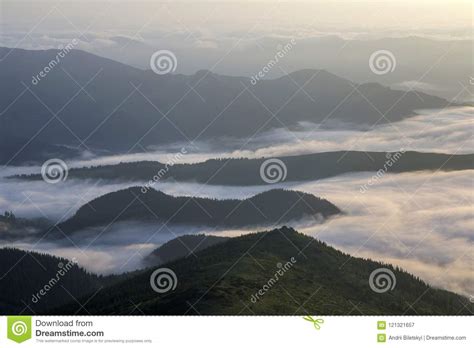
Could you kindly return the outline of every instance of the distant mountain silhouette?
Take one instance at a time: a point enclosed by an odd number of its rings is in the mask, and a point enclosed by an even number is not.
[[[284,227],[273,231],[244,235],[209,247],[196,253],[196,257],[186,257],[164,265],[176,274],[176,288],[160,295],[150,287],[150,276],[155,269],[148,269],[122,282],[104,289],[82,307],[73,302],[53,312],[60,314],[69,314],[73,313],[99,315],[109,314],[184,315],[303,315],[316,313],[325,315],[470,315],[474,305],[466,298],[450,292],[431,287],[418,278],[395,267],[370,260],[352,257],[292,229]],[[395,276],[395,287],[384,293],[376,293],[369,286],[370,273],[380,268],[388,268]],[[255,295],[262,289],[266,289],[257,299]],[[275,281],[277,271],[281,272]]]
[[[139,186],[122,190],[106,194],[89,202],[81,207],[70,219],[58,225],[59,229],[65,233],[68,233],[90,227],[106,225],[116,222],[128,220],[165,222],[170,223],[222,227],[238,227],[267,226],[305,218],[311,218],[319,221],[341,212],[337,207],[328,201],[309,194],[296,191],[276,190],[271,190],[243,200],[232,199],[220,200],[192,197],[174,197],[152,189],[144,194]]]
[[[436,171],[444,171],[474,169],[474,154],[456,155],[429,153],[422,153],[410,151],[403,153],[339,151],[314,154],[278,157],[285,164],[287,175],[285,181],[302,181],[322,179],[342,174],[354,172],[376,172],[385,168],[387,173],[399,173],[425,170]],[[101,179],[131,181],[143,180],[146,184],[155,176],[159,175],[159,180],[173,179],[180,182],[184,181],[204,183],[214,185],[259,185],[266,184],[260,173],[260,169],[267,158],[255,159],[212,159],[201,163],[185,164],[175,164],[171,166],[157,162],[146,161],[70,169],[68,178],[87,179]],[[31,180],[41,180],[41,175],[22,175],[15,178]]]
[[[292,46],[291,52],[278,62],[278,66],[270,70],[264,77],[276,78],[290,71],[295,71],[305,68],[323,68],[345,78],[355,81],[364,81],[379,82],[385,85],[397,85],[409,81],[415,82],[423,75],[423,81],[412,86],[417,90],[427,89],[427,93],[441,96],[449,99],[460,96],[459,81],[468,81],[472,73],[471,59],[473,40],[462,40],[458,38],[448,39],[434,39],[412,35],[407,37],[368,38],[358,39],[353,38],[345,39],[336,35],[318,35],[314,37],[298,37],[296,44]],[[219,64],[213,68],[217,73],[225,75],[252,76],[268,64],[269,58],[275,54],[279,45],[286,45],[289,39],[271,35],[258,38],[254,45],[244,45],[237,50],[233,50],[231,55],[226,55],[230,46],[217,44],[212,50],[204,47],[190,47],[186,41],[178,43],[177,54],[179,61],[177,70],[186,73],[194,73],[196,69],[214,66],[218,59]],[[126,37],[110,37],[118,44],[103,46],[100,51],[100,55],[134,66],[149,69],[149,59],[156,50],[151,43],[136,40]],[[392,73],[380,75],[373,74],[368,63],[372,54],[381,49],[392,52],[398,63]],[[468,95],[468,91],[460,97]],[[259,50],[255,49],[258,44]]]
[[[164,244],[149,254],[144,261],[146,265],[154,266],[170,262],[184,257],[195,256],[195,253],[209,247],[229,240],[229,237],[223,237],[200,234],[198,235],[186,235],[178,237]]]
[[[272,128],[295,127],[302,121],[328,124],[333,121],[348,127],[398,121],[415,114],[415,110],[446,107],[447,100],[425,94],[393,90],[375,83],[356,84],[323,70],[302,70],[274,80],[264,80],[253,86],[249,77],[228,77],[201,70],[192,76],[176,75],[158,75],[84,52],[72,50],[44,74],[44,69],[57,59],[57,50],[33,51],[18,49],[0,48],[0,76],[2,83],[0,90],[0,138],[12,145],[2,150],[1,163],[20,163],[23,153],[34,151],[40,154],[59,144],[78,147],[82,150],[141,151],[143,146],[217,137],[249,137]],[[27,140],[24,144],[18,143],[18,138]]]

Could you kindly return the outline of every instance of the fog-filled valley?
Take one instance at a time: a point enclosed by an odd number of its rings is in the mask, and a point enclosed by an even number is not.
[[[33,313],[50,314],[119,315],[133,313],[132,300],[142,305],[140,314],[191,314],[191,309],[208,315],[239,314],[290,315],[306,312],[287,299],[303,303],[320,291],[308,304],[309,310],[327,315],[459,315],[472,314],[474,225],[473,193],[474,183],[472,18],[465,3],[452,6],[440,0],[438,5],[373,2],[370,8],[357,1],[329,4],[252,3],[242,6],[229,2],[115,4],[97,3],[94,11],[77,1],[4,2],[0,6],[0,276],[0,309],[9,314]],[[67,265],[71,265],[52,293],[36,302],[30,297]],[[275,265],[286,277],[261,300],[253,297],[274,273]],[[162,293],[155,275],[164,269],[173,283]],[[362,309],[353,314],[355,302]]]

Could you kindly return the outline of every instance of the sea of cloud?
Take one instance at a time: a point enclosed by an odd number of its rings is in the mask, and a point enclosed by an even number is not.
[[[276,129],[272,131],[262,133],[254,137],[250,141],[237,139],[216,139],[204,142],[197,141],[193,144],[176,144],[158,149],[151,148],[145,153],[131,153],[119,155],[100,157],[90,157],[83,160],[71,161],[70,166],[75,167],[147,160],[165,163],[183,149],[186,149],[186,155],[180,156],[179,163],[192,163],[204,161],[213,158],[248,158],[277,157],[331,151],[391,151],[395,152],[399,150],[456,154],[465,154],[474,153],[473,129],[474,123],[474,107],[452,107],[441,110],[423,110],[417,111],[417,115],[401,121],[388,124],[381,124],[365,129],[333,129],[310,123],[303,123],[296,129]]]
[[[300,231],[324,241],[333,246],[354,256],[370,258],[398,265],[434,285],[468,295],[474,294],[472,270],[474,239],[474,217],[473,200],[474,170],[449,172],[425,172],[401,174],[386,174],[362,194],[360,187],[368,182],[373,173],[358,173],[307,183],[282,183],[271,186],[305,191],[329,200],[342,209],[345,214],[322,223],[314,221],[301,221],[292,225]],[[70,239],[65,239],[58,243],[45,242],[24,244],[20,242],[8,245],[76,258],[89,270],[101,273],[116,273],[133,270],[143,266],[142,259],[153,250],[168,240],[187,233],[202,233],[231,236],[248,233],[250,230],[216,230],[198,227],[168,226],[153,223],[123,222],[107,228],[99,228],[82,231]],[[169,194],[191,196],[223,198],[245,198],[268,189],[270,186],[243,187],[224,187],[195,184],[178,185],[159,183],[157,188]],[[58,197],[53,193],[38,192],[37,206],[45,212],[52,212],[62,205],[66,208],[71,207],[65,194],[61,204],[51,203]],[[83,186],[78,182],[74,191],[79,195]]]
[[[468,295],[474,294],[472,272],[474,231],[473,210],[473,171],[423,172],[385,175],[364,191],[359,188],[367,183],[374,173],[356,173],[308,183],[281,183],[274,186],[301,190],[327,199],[341,208],[346,214],[321,224],[310,221],[293,224],[296,228],[354,256],[367,257],[399,265],[432,284]],[[239,142],[228,141],[229,149],[216,151],[214,144],[202,144],[203,152],[191,151],[180,159],[184,162],[194,162],[216,157],[278,157],[312,152],[346,150],[396,151],[400,149],[449,153],[473,153],[472,130],[472,108],[456,108],[433,112],[424,112],[413,118],[391,125],[381,125],[370,130],[360,131],[323,130],[314,125],[307,126],[296,133],[280,130],[263,134],[242,150],[238,150]],[[249,232],[244,230],[219,231],[197,227],[169,226],[127,222],[114,225],[106,231],[99,229],[83,231],[73,238],[56,243],[43,241],[39,243],[5,242],[1,244],[77,258],[82,265],[94,272],[107,273],[128,271],[142,267],[142,259],[152,250],[168,240],[186,233],[204,233],[233,236]],[[55,222],[68,218],[83,204],[103,194],[141,183],[137,182],[119,183],[115,182],[68,180],[53,185],[42,181],[22,181],[4,178],[11,174],[39,172],[39,167],[5,167],[0,170],[0,210],[12,210],[18,217],[46,217]],[[160,181],[153,187],[171,195],[222,198],[246,198],[270,188],[269,186],[227,187]],[[71,167],[147,159],[165,161],[174,152],[170,149],[143,154],[103,157],[68,163]]]

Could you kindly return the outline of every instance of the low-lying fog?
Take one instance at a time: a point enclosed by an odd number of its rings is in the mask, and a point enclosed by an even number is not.
[[[294,183],[249,187],[225,187],[186,183],[158,182],[153,188],[175,195],[221,198],[244,198],[272,188],[283,187],[305,191],[327,199],[342,209],[346,214],[321,224],[311,221],[298,222],[294,227],[354,256],[368,257],[398,265],[434,285],[468,295],[474,294],[474,280],[472,275],[474,231],[473,204],[474,170],[451,172],[424,172],[386,175],[361,191],[360,187],[367,183],[374,173],[357,173],[308,183]],[[458,108],[436,113],[428,113],[391,125],[381,125],[367,132],[324,130],[308,128],[295,134],[279,131],[264,134],[240,151],[233,150],[223,153],[212,152],[212,146],[205,147],[205,153],[191,153],[183,156],[182,161],[191,162],[219,156],[251,157],[272,156],[338,150],[396,151],[400,149],[449,153],[473,153],[472,128],[472,108]],[[101,228],[81,232],[74,237],[54,244],[44,240],[34,243],[0,241],[0,245],[15,246],[78,259],[81,265],[94,272],[109,273],[133,270],[143,266],[142,259],[152,250],[168,240],[186,233],[204,233],[233,236],[249,232],[237,230],[218,231],[199,227],[165,226],[132,222],[124,222],[113,226],[103,233]],[[5,167],[0,170],[0,211],[10,210],[20,217],[46,217],[56,222],[71,216],[79,207],[88,201],[106,193],[141,183],[114,183],[71,180],[52,185],[41,181],[33,182],[4,179],[7,175],[39,171],[38,167]],[[145,155],[117,156],[67,164],[76,166],[144,159],[161,160],[166,155],[162,152]]]
[[[87,159],[72,162],[71,166],[83,166],[145,160],[165,162],[185,148],[186,154],[180,158],[180,163],[190,163],[203,161],[210,158],[222,157],[247,158],[286,156],[319,152],[347,150],[360,151],[398,151],[402,148],[406,150],[456,154],[463,154],[474,153],[473,129],[474,123],[474,107],[457,107],[440,110],[422,110],[417,112],[418,115],[399,122],[377,125],[368,129],[352,130],[340,130],[323,128],[316,124],[303,123],[298,130],[281,129],[260,134],[254,137],[251,141],[231,139],[217,140],[205,143],[197,141],[193,144],[176,144],[160,151],[151,149],[146,153],[138,153]]]
[[[288,188],[309,192],[329,200],[341,208],[347,214],[320,224],[311,220],[292,225],[300,231],[325,241],[329,244],[354,256],[367,257],[399,265],[434,285],[469,295],[474,293],[472,273],[474,229],[472,194],[474,171],[396,174],[385,175],[362,193],[360,187],[368,182],[373,173],[359,173],[308,183],[286,183],[271,186]],[[83,231],[70,240],[65,240],[60,244],[45,243],[31,244],[18,243],[10,244],[25,249],[39,250],[67,257],[76,257],[83,266],[95,272],[106,273],[127,271],[142,267],[142,258],[165,241],[186,233],[209,233],[217,235],[235,236],[249,231],[235,230],[215,231],[208,229],[125,222],[115,225],[104,232],[99,228],[94,231]],[[156,188],[173,195],[227,198],[231,197],[242,198],[267,190],[270,186],[247,187],[235,187],[203,186],[199,184],[182,184],[178,185],[159,183]],[[51,213],[63,205],[65,210],[70,207],[66,194],[59,195],[60,190],[48,194],[37,192],[37,203],[24,203],[34,209],[37,204],[45,212]],[[86,188],[78,183],[73,183],[70,192],[73,202]],[[99,190],[113,189],[110,185]]]

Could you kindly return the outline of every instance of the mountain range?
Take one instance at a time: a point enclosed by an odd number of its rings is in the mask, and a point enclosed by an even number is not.
[[[304,121],[320,124],[325,127],[368,127],[376,123],[395,122],[414,115],[418,109],[442,108],[449,104],[446,100],[419,92],[394,90],[376,83],[357,84],[323,70],[300,70],[273,80],[263,80],[254,85],[249,77],[233,77],[220,75],[207,71],[199,71],[193,75],[156,75],[150,70],[142,70],[77,50],[72,50],[57,62],[59,50],[36,51],[0,48],[0,77],[2,84],[0,91],[0,138],[10,144],[2,153],[2,164],[18,164],[32,159],[31,151],[38,153],[37,158],[42,158],[42,153],[75,148],[77,156],[84,151],[95,152],[108,151],[114,153],[131,151],[140,152],[148,146],[223,137],[247,138],[274,128],[294,128]]]
[[[40,253],[9,248],[0,249],[0,309],[4,314],[91,315],[180,315],[184,314],[231,315],[247,314],[260,315],[301,315],[318,313],[324,315],[471,315],[473,305],[466,297],[432,287],[416,277],[396,267],[367,259],[356,258],[341,252],[311,237],[301,234],[290,228],[283,227],[271,231],[254,233],[232,238],[224,238],[209,236],[182,236],[163,245],[153,252],[155,267],[119,275],[100,276],[86,271],[71,260]],[[176,275],[175,289],[166,293],[156,293],[150,286],[151,277],[157,266],[171,270]],[[369,282],[370,274],[381,267],[393,271],[395,286],[385,293],[372,292]],[[254,297],[266,284],[265,294]],[[281,274],[275,282],[277,270]]]
[[[303,155],[279,157],[278,159],[283,162],[283,167],[280,163],[281,178],[287,181],[305,181],[322,179],[352,172],[377,172],[381,170],[387,173],[399,173],[419,171],[436,171],[469,170],[474,169],[474,154],[457,155],[430,153],[423,153],[410,151],[402,152],[378,152],[338,151]],[[148,183],[157,177],[161,180],[172,180],[180,182],[195,182],[213,185],[261,185],[267,183],[263,180],[271,174],[264,170],[262,175],[261,168],[265,168],[264,162],[273,159],[269,158],[248,159],[244,158],[224,158],[220,159],[211,159],[203,162],[186,164],[176,163],[169,165],[165,163],[146,161],[78,168],[71,168],[68,173],[68,178],[81,179],[94,179],[126,181],[142,181]],[[15,176],[11,178],[26,180],[42,180],[41,175],[37,174]]]
[[[227,75],[252,76],[268,63],[282,47],[295,40],[289,52],[278,62],[278,66],[268,72],[268,78],[279,78],[287,72],[299,70],[303,68],[323,68],[345,78],[359,82],[371,81],[389,85],[409,87],[412,81],[414,88],[449,99],[459,96],[461,80],[465,84],[472,73],[471,59],[473,40],[449,39],[434,39],[418,36],[388,37],[377,39],[362,38],[358,39],[354,38],[346,39],[337,35],[328,35],[313,37],[279,37],[265,36],[255,39],[255,44],[244,44],[233,50],[231,55],[226,54],[231,47],[223,41],[218,41],[212,49],[194,46],[190,49],[177,33],[178,37],[169,37],[166,46],[175,53],[179,62],[177,71],[186,74],[191,74],[204,67],[213,67],[216,73]],[[153,43],[122,36],[111,36],[107,45],[95,46],[93,52],[102,56],[144,69],[149,69],[149,58],[158,49]],[[394,54],[396,67],[390,74],[378,75],[371,73],[368,62],[373,53],[382,49]],[[469,30],[465,30],[468,37]],[[125,53],[124,47],[128,48]]]
[[[398,122],[417,115],[417,110],[438,109],[455,104],[439,96],[452,95],[466,70],[466,40],[453,43],[449,57],[452,74],[435,66],[419,81],[419,72],[427,68],[423,64],[448,44],[412,38],[369,41],[347,40],[332,37],[318,39],[318,49],[328,49],[316,59],[318,69],[301,69],[314,54],[312,40],[301,40],[296,46],[295,55],[287,64],[296,67],[259,80],[246,76],[230,76],[203,70],[187,74],[159,74],[79,50],[69,51],[59,57],[60,50],[28,50],[0,47],[0,165],[41,165],[47,159],[62,158],[69,167],[66,185],[90,186],[92,180],[107,181],[107,184],[139,185],[106,193],[83,204],[73,215],[56,224],[46,218],[21,218],[8,211],[0,215],[0,241],[10,247],[0,248],[0,312],[5,314],[182,315],[298,315],[320,313],[324,315],[472,315],[473,304],[466,297],[432,286],[394,265],[356,257],[335,249],[325,243],[285,226],[297,222],[312,222],[314,225],[347,214],[330,201],[308,193],[268,186],[269,190],[244,199],[215,199],[211,197],[173,196],[157,190],[161,179],[169,185],[199,183],[204,185],[254,186],[281,182],[305,182],[365,171],[367,175],[428,171],[428,176],[439,171],[474,170],[474,154],[421,153],[402,149],[398,152],[333,151],[273,158],[213,158],[199,163],[162,163],[155,160],[77,168],[72,159],[102,159],[102,157],[198,145],[226,146],[252,140],[254,136],[275,130],[304,130],[309,125],[321,130],[367,130],[378,124]],[[134,261],[126,269],[139,269],[128,273],[107,276],[91,273],[72,260],[33,251],[25,251],[10,246],[23,246],[34,251],[44,247],[64,256],[72,242],[78,248],[94,237],[84,250],[99,259],[101,269],[123,257],[110,254],[124,249],[134,252],[139,246],[151,246],[146,256],[137,251],[139,266]],[[1,199],[6,210],[22,204],[16,198],[31,192],[43,194],[38,201],[23,201],[41,211],[43,204],[48,205],[54,194],[48,194],[49,183],[30,183],[44,179],[40,173],[2,177],[7,199]],[[369,72],[368,56],[382,44],[394,52],[397,73],[364,79],[365,74],[377,75]],[[382,293],[373,290],[372,275],[382,269],[392,276],[393,287]],[[171,291],[156,292],[155,273],[167,269],[174,277]],[[173,225],[180,232],[170,241],[165,232],[154,239],[148,236],[155,226]],[[143,43],[119,37],[110,40],[137,50],[135,57],[142,55]],[[248,234],[231,238],[222,231],[239,228]],[[410,83],[433,91],[433,95],[406,89]],[[339,43],[353,47],[335,59],[335,50]],[[261,39],[265,52],[280,43],[271,39]],[[408,65],[406,52],[412,54],[418,47],[421,55]],[[247,67],[258,67],[262,58],[258,52]],[[214,230],[213,235],[188,234],[203,228]],[[198,60],[198,49],[195,56],[186,56],[181,63]],[[420,216],[406,216],[407,221],[423,221]],[[355,224],[373,223],[373,219],[358,219]],[[343,237],[349,239],[360,238],[349,231]],[[246,53],[246,48],[229,59],[237,59]],[[61,193],[71,198],[78,190]],[[313,53],[301,59],[304,48]],[[432,137],[443,137],[445,133],[437,132]],[[355,226],[363,230],[374,226]],[[103,240],[98,237],[108,231]]]
[[[229,239],[203,249],[192,255],[162,265],[177,276],[171,283],[170,292],[156,293],[150,285],[154,268],[147,269],[105,288],[92,298],[88,296],[71,303],[53,311],[57,314],[75,313],[89,315],[113,314],[118,315],[244,315],[303,315],[317,313],[323,315],[460,315],[472,313],[472,303],[466,298],[444,290],[437,289],[401,269],[375,261],[353,257],[343,253],[319,241],[286,227],[267,232],[255,233]],[[373,292],[369,284],[370,273],[380,268],[387,268],[393,273],[395,286],[385,293]],[[265,292],[256,299],[255,295],[263,288]],[[275,281],[275,275],[280,269],[280,276]]]
[[[141,187],[132,187],[127,189],[109,193],[95,199],[85,204],[70,218],[56,226],[65,234],[91,227],[107,226],[120,221],[147,221],[163,223],[218,227],[243,227],[268,226],[306,218],[310,218],[320,222],[327,218],[342,213],[337,207],[328,201],[303,192],[282,190],[277,189],[268,191],[243,200],[232,199],[222,200],[192,197],[174,197],[153,189],[144,192]]]

